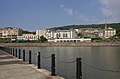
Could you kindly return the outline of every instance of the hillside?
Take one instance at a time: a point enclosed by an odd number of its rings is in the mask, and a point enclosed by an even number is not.
[[[89,25],[71,25],[59,27],[50,28],[50,30],[59,30],[57,29],[62,30],[68,30],[72,28],[74,29],[85,28],[104,28],[105,24],[93,24]],[[116,29],[120,29],[120,23],[111,23],[106,25],[109,27],[111,27]]]
[[[35,31],[31,32],[26,30],[22,30],[22,34],[36,34],[36,32]]]

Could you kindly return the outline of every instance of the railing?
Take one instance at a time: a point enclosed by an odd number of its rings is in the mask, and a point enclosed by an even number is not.
[[[43,68],[41,66],[41,61],[42,61],[41,57],[45,59],[50,59],[51,57],[51,66],[50,64],[51,68],[51,75],[54,76],[56,75],[56,69],[55,62],[57,59],[57,62],[66,63],[67,64],[71,63],[75,63],[76,61],[76,77],[75,75],[76,79],[83,79],[82,72],[82,64],[83,64],[91,68],[96,69],[101,71],[105,71],[110,72],[120,73],[120,70],[115,70],[102,68],[96,67],[92,65],[91,65],[84,61],[80,58],[76,58],[75,60],[67,61],[63,61],[56,57],[55,58],[55,54],[51,54],[50,56],[45,56],[41,55],[41,52],[39,52],[36,54],[32,53],[32,52],[30,49],[29,52],[28,56],[29,62],[27,63],[32,64],[32,57],[34,54],[37,58],[37,68],[39,69]],[[26,53],[25,52],[27,51],[23,50],[23,52],[21,49],[9,48],[4,47],[0,47],[1,50],[2,48],[2,50],[7,52],[12,55],[19,58],[20,60],[22,58],[24,62],[25,61],[26,61],[25,57],[26,59]],[[71,77],[70,75],[69,77]],[[21,56],[22,54],[22,57]]]

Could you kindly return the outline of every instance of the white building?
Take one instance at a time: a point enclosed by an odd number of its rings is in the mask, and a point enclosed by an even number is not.
[[[104,32],[104,38],[108,38],[113,36],[116,35],[116,30],[112,28],[108,27],[110,28],[106,28]]]
[[[40,29],[42,30],[37,30],[36,33],[37,36],[38,34],[39,38],[42,36],[43,36],[48,39],[49,38],[51,37],[51,34],[49,30],[44,30]]]
[[[82,38],[80,39],[54,39],[54,42],[91,42],[91,38]]]
[[[17,40],[38,40],[38,35],[30,34],[24,34],[21,36],[17,36]]]
[[[55,39],[72,39],[77,38],[77,32],[74,30],[58,30],[51,32],[51,37]]]

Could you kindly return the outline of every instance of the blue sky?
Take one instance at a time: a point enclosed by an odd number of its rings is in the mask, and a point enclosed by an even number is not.
[[[0,0],[0,28],[10,26],[17,27],[28,30],[47,29],[45,28],[57,27],[66,25],[79,24],[90,24],[103,23],[106,21],[110,23],[113,22],[120,22],[120,15],[119,17],[120,11],[120,0]]]

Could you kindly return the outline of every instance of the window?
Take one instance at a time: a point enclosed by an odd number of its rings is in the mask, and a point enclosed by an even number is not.
[[[56,35],[56,38],[59,38],[60,36],[60,34],[58,32]]]
[[[64,32],[63,37],[67,37],[67,33],[65,33]]]

